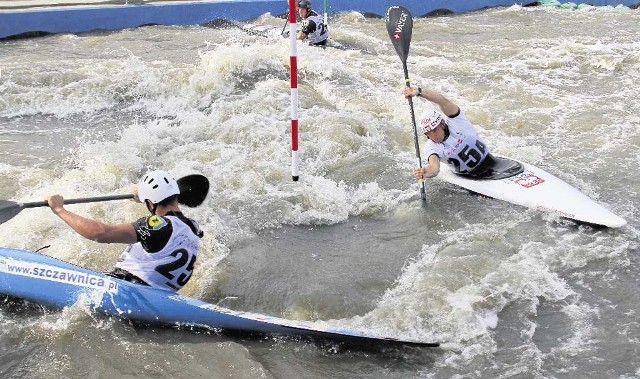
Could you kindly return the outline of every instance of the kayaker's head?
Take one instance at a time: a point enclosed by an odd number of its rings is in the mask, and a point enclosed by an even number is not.
[[[177,204],[178,196],[180,193],[179,187],[172,175],[165,171],[159,170],[155,170],[144,175],[139,182],[137,187],[138,197],[146,206],[149,211],[153,214],[156,214],[157,206],[166,206],[175,203]]]
[[[298,0],[297,4],[298,12],[299,16],[304,19],[308,17],[311,11],[311,7],[312,5],[310,1],[308,0]]]
[[[445,138],[445,133],[447,125],[444,119],[441,114],[437,111],[433,109],[428,109],[420,115],[419,120],[419,125],[423,133],[431,140],[436,143],[441,143]]]

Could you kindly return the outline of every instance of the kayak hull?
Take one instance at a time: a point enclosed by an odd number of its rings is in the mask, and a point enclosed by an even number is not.
[[[336,329],[319,327],[317,323],[289,320],[255,313],[235,311],[169,291],[131,283],[90,270],[44,255],[28,251],[8,248],[0,248],[0,294],[6,295],[44,305],[51,308],[60,309],[71,306],[81,301],[97,312],[138,322],[176,326],[192,326],[230,332],[239,332],[243,334],[270,334],[303,337],[317,340],[343,342],[360,345],[364,344],[403,345],[423,347],[436,347],[438,343],[393,338],[347,329]]]

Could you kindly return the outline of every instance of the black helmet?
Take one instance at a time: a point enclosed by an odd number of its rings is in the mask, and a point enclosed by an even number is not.
[[[301,8],[311,9],[311,2],[308,0],[298,0],[297,5],[300,9]]]

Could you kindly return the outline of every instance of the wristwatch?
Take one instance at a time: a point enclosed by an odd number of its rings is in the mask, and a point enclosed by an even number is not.
[[[422,93],[422,91],[421,87],[417,87],[417,95],[415,96],[420,97],[421,97]]]

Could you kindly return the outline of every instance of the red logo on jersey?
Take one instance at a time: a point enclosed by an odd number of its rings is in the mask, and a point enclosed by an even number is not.
[[[516,176],[515,182],[520,185],[526,188],[529,188],[535,186],[539,184],[544,183],[544,179],[541,178],[531,173],[525,173],[521,175],[517,177]]]

